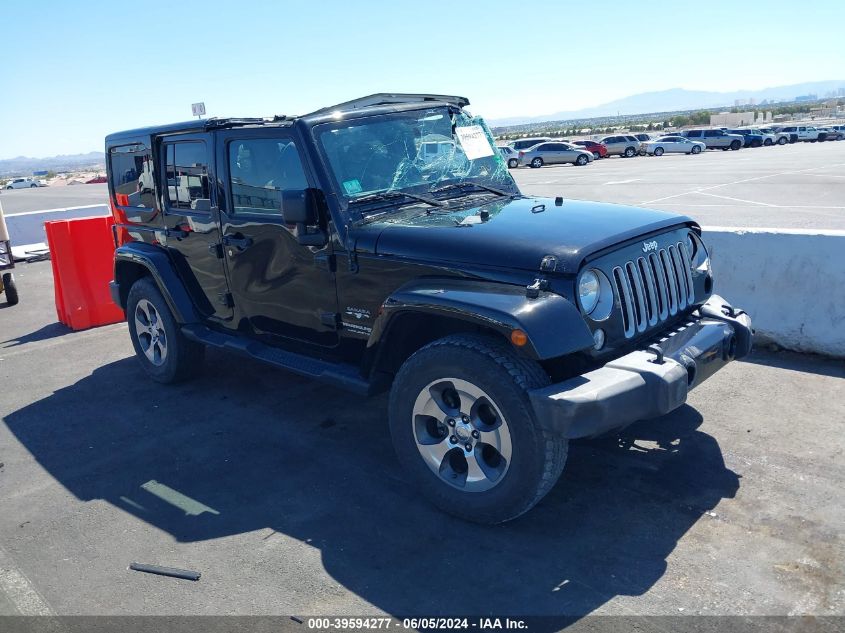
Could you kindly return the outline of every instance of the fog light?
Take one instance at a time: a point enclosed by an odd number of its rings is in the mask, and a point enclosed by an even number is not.
[[[594,343],[594,349],[599,350],[604,346],[605,342],[605,332],[601,329],[595,330],[593,335]]]

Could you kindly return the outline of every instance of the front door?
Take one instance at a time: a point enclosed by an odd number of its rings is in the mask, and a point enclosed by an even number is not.
[[[300,245],[293,227],[285,222],[281,201],[283,190],[301,190],[315,184],[307,171],[299,143],[288,128],[272,130],[238,129],[218,132],[217,152],[226,196],[225,205],[221,204],[221,227],[223,234],[223,248],[238,327],[246,326],[255,333],[272,338],[305,342],[331,348],[337,344],[337,300],[330,245],[317,247]]]
[[[166,245],[179,274],[201,313],[207,318],[222,321],[231,318],[232,312],[223,263],[219,249],[221,237],[216,212],[216,194],[211,184],[215,180],[212,140],[210,134],[191,134],[164,138],[158,149],[163,176],[160,189],[166,229]]]

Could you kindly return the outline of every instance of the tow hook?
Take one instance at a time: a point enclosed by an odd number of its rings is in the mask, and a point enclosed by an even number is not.
[[[660,365],[664,364],[664,353],[661,347],[657,344],[653,344],[648,346],[647,350],[655,354],[656,358],[648,362]]]

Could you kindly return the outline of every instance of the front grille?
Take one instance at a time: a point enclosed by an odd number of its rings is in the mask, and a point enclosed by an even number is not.
[[[694,290],[691,272],[691,261],[687,246],[683,242],[679,242],[613,268],[612,280],[621,307],[625,337],[629,338],[677,314],[694,303]]]

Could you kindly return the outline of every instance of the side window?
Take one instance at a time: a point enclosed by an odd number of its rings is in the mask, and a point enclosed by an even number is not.
[[[166,197],[170,208],[200,211],[210,211],[210,202],[207,147],[203,141],[184,141],[164,144],[166,160],[165,174],[167,185],[167,192]]]
[[[282,190],[301,190],[308,187],[307,181],[296,145],[291,139],[255,138],[231,141],[228,146],[228,154],[233,212],[268,215],[282,217]]]
[[[695,130],[691,131],[689,131],[686,136],[690,138],[700,138],[702,135],[701,131]]]
[[[720,132],[715,130],[708,130],[704,132],[704,136],[707,137],[715,137],[720,136]]]
[[[153,175],[153,166],[151,150],[142,144],[125,145],[109,149],[109,171],[112,187],[115,193],[115,201],[117,205],[155,209],[155,193]]]

